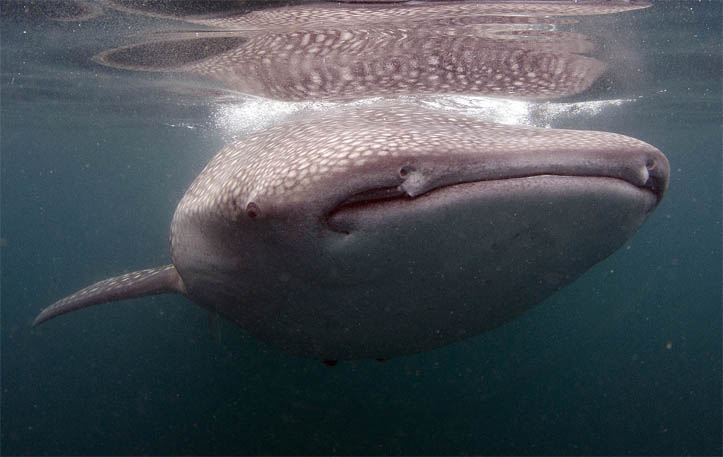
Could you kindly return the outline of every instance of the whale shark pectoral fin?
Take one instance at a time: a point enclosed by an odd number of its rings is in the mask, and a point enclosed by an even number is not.
[[[159,267],[132,272],[100,281],[54,303],[43,310],[35,319],[32,325],[36,326],[48,320],[60,315],[83,308],[104,303],[151,295],[167,293],[185,293],[185,288],[181,278],[173,265]]]

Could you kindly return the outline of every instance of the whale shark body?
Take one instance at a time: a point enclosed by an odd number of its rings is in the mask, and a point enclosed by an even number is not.
[[[429,350],[494,328],[517,316],[571,282],[629,240],[660,200],[668,184],[669,164],[661,151],[639,140],[613,133],[502,126],[462,115],[403,104],[349,106],[310,115],[247,136],[224,147],[192,183],[176,209],[169,232],[172,264],[103,280],[49,306],[37,316],[34,325],[70,311],[97,304],[158,293],[178,293],[239,325],[247,332],[283,350],[298,356],[330,360],[376,358],[381,359]]]

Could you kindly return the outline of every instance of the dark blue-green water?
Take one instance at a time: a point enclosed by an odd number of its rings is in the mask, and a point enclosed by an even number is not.
[[[117,12],[86,21],[53,21],[19,13],[19,2],[3,2],[1,39],[2,264],[0,452],[4,455],[153,454],[552,454],[721,455],[721,446],[721,306],[721,173],[721,2],[660,2],[650,9],[602,19],[612,33],[605,53],[619,63],[609,81],[613,97],[635,100],[591,115],[557,119],[559,126],[620,132],[653,144],[666,154],[672,166],[669,192],[643,227],[622,249],[524,316],[488,333],[431,352],[387,361],[340,362],[336,367],[288,356],[224,323],[217,342],[210,334],[206,311],[179,296],[161,296],[95,307],[31,328],[32,319],[46,305],[94,281],[123,272],[168,263],[167,230],[176,204],[192,179],[227,139],[207,103],[185,93],[165,91],[163,75],[126,72],[99,67],[89,57],[152,25],[154,19],[135,17],[133,27],[118,27]],[[589,99],[604,99],[609,88],[600,82]],[[173,27],[160,20],[158,28]]]

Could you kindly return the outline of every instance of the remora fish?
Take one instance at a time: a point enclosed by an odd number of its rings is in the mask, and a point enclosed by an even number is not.
[[[662,197],[668,183],[669,165],[664,155],[648,143],[613,133],[502,126],[467,117],[410,106],[362,106],[319,114],[256,133],[223,148],[193,182],[177,207],[170,229],[171,265],[131,273],[101,281],[51,305],[39,314],[34,325],[68,312],[96,304],[160,293],[179,293],[206,308],[222,314],[262,340],[298,356],[325,359],[385,358],[428,350],[489,330],[523,313],[615,251],[637,230]]]

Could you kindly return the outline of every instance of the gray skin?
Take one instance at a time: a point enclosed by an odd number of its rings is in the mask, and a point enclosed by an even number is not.
[[[103,280],[42,310],[34,325],[64,313],[100,303],[159,293],[179,293],[238,324],[247,332],[283,350],[299,356],[332,360],[392,357],[429,350],[494,328],[517,316],[572,281],[628,241],[658,203],[668,183],[669,163],[659,149],[638,140],[613,133],[500,126],[469,117],[404,105],[350,107],[309,116],[247,136],[223,148],[192,183],[175,212],[170,231],[171,265]]]

